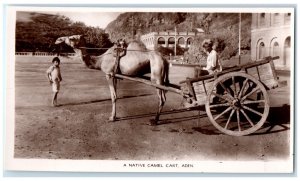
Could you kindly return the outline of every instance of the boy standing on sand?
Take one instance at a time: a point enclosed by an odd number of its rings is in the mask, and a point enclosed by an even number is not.
[[[47,77],[50,83],[51,85],[52,83],[52,89],[54,93],[53,95],[52,104],[54,107],[58,105],[57,102],[57,95],[60,89],[60,83],[62,80],[60,69],[59,64],[60,66],[60,59],[58,57],[54,57],[52,61],[53,65],[50,66],[46,72],[47,73]]]

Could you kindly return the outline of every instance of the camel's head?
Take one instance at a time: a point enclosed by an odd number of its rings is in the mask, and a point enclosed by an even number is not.
[[[126,39],[120,39],[118,40],[117,40],[116,44],[115,42],[116,46],[123,48],[127,48],[127,44],[125,40]]]
[[[55,42],[55,44],[59,44],[64,42],[65,43],[73,48],[78,48],[82,46],[85,46],[85,42],[84,37],[83,35],[71,35],[73,36],[69,36],[59,37]]]

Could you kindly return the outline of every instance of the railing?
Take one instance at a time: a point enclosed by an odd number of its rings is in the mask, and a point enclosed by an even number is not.
[[[41,52],[16,52],[15,55],[18,56],[57,56],[57,53]],[[75,53],[60,53],[59,56],[75,56]]]

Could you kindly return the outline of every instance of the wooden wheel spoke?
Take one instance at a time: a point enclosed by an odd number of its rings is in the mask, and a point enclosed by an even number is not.
[[[222,104],[216,104],[208,106],[211,108],[219,107],[230,106],[230,104],[228,103],[220,103]]]
[[[242,102],[242,105],[251,104],[264,103],[265,103],[265,100],[246,100]]]
[[[233,108],[228,119],[224,128],[227,129],[228,126],[235,111]]]
[[[212,95],[216,96],[228,102],[229,102],[228,98],[225,97],[225,96],[212,92]]]
[[[250,92],[241,98],[241,101],[245,100],[248,96],[252,95],[252,94],[260,89],[258,86],[255,88]]]
[[[237,110],[237,115],[236,113],[237,117],[237,121],[239,133],[241,131],[240,118],[239,110]]]
[[[247,78],[243,83],[243,85],[239,92],[238,97],[240,99],[242,97],[244,89],[245,89],[246,85],[246,84],[249,79]]]
[[[226,91],[231,98],[233,98],[233,95],[231,95],[231,90],[230,92],[231,88],[224,87],[226,86],[222,83],[224,82],[220,82],[221,87]],[[230,89],[230,90],[229,91],[229,89]]]
[[[214,120],[215,121],[223,115],[232,109],[233,108],[229,107],[220,114],[215,117]]]
[[[263,115],[263,114],[259,112],[254,110],[251,108],[244,105],[243,108],[256,114],[262,117]]]
[[[237,97],[237,91],[236,87],[235,80],[234,76],[232,76],[232,82],[234,89],[233,88],[234,96],[235,97]]]
[[[240,110],[247,120],[251,125],[253,128],[254,126],[254,124],[253,123],[243,109]]]

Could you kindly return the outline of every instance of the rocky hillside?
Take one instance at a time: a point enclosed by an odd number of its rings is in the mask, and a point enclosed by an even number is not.
[[[199,49],[201,42],[204,38],[212,38],[218,43],[218,50],[223,59],[228,59],[237,54],[238,50],[238,37],[239,15],[238,13],[173,13],[132,12],[128,12],[119,15],[117,19],[113,21],[106,27],[105,31],[109,34],[111,41],[115,41],[120,38],[132,39],[133,35],[137,33],[138,29],[143,34],[155,31],[159,31],[174,30],[176,25],[178,31],[196,31],[197,28],[202,28],[206,33],[202,36],[197,37],[188,52],[190,57],[196,57],[196,55],[200,50]],[[242,34],[241,43],[242,53],[245,54],[249,53],[250,47],[251,14],[244,14],[242,16]]]

